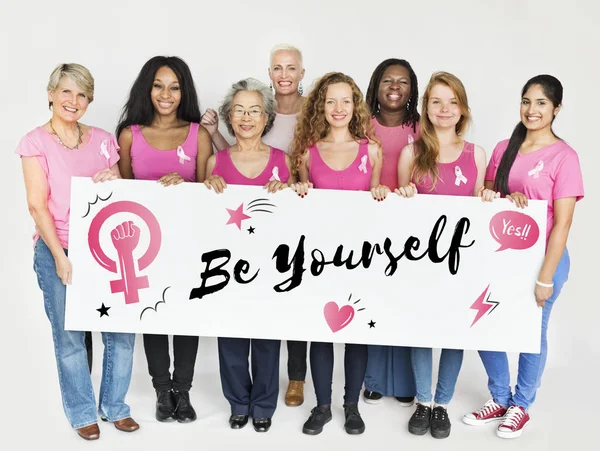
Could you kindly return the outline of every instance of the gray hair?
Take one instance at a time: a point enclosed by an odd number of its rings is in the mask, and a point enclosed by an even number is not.
[[[64,64],[60,64],[54,69],[49,78],[47,90],[49,92],[56,90],[62,78],[67,75],[72,81],[73,80],[86,96],[90,104],[94,99],[94,79],[88,69],[82,65],[74,63],[66,63]],[[49,108],[52,108],[52,102],[49,102]]]
[[[301,70],[303,67],[303,57],[302,53],[298,48],[288,44],[278,44],[273,47],[270,52],[270,65],[272,64],[273,58],[276,52],[281,51],[288,51],[295,52],[298,56],[299,63]]]
[[[230,114],[234,97],[240,92],[245,91],[254,91],[261,95],[263,102],[263,111],[267,116],[267,120],[262,136],[268,133],[272,127],[276,116],[276,101],[273,92],[268,86],[256,79],[252,78],[247,78],[234,83],[228,91],[219,109],[219,114],[222,121],[226,124],[228,132],[233,136],[234,132],[230,119]]]

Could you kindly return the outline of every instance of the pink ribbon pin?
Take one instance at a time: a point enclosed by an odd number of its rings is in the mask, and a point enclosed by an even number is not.
[[[455,166],[455,177],[456,175],[455,184],[456,186],[460,186],[461,182],[465,184],[467,183],[468,179],[464,176],[460,167],[459,166]]]
[[[272,170],[272,175],[269,181],[281,181],[280,177],[279,176],[279,171],[277,166],[275,166]]]
[[[408,144],[413,144],[414,142],[414,138],[412,134],[409,134],[408,137]]]
[[[107,149],[107,140],[103,140],[100,147],[101,148],[101,152],[100,153],[108,160],[110,160],[110,155]]]
[[[360,171],[366,174],[367,172],[367,160],[368,156],[366,155],[364,155],[361,159],[361,163],[358,168],[359,170]]]
[[[177,151],[177,155],[179,158],[179,163],[184,165],[185,161],[190,161],[191,159],[190,157],[186,155],[182,146],[178,146]]]
[[[543,161],[539,161],[534,169],[530,170],[528,173],[529,176],[534,176],[532,177],[536,179],[539,178],[539,174],[543,168],[545,166],[544,165]]]

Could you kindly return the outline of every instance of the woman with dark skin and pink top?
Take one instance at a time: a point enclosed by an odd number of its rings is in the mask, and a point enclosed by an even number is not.
[[[209,133],[199,124],[200,112],[197,95],[190,71],[186,63],[178,57],[156,56],[145,63],[133,85],[117,128],[121,158],[118,165],[124,179],[156,180],[166,186],[187,182],[204,182],[206,162],[212,151]],[[144,334],[144,345],[149,371],[157,396],[155,417],[159,421],[166,422],[176,420],[182,423],[195,421],[196,414],[188,396],[191,389],[198,346],[198,336],[173,336],[174,368],[172,378],[170,371],[169,341],[167,335]]]

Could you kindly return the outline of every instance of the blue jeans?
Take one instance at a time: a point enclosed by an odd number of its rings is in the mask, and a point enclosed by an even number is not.
[[[457,379],[461,368],[464,354],[463,350],[447,349],[442,349],[440,359],[438,377],[434,402],[443,405],[449,404],[453,396]],[[430,403],[432,399],[432,348],[411,348],[413,369],[416,387],[416,393],[417,401],[421,403]]]
[[[34,251],[34,266],[39,286],[43,293],[45,310],[51,325],[63,406],[67,418],[72,427],[77,429],[97,423],[96,403],[89,370],[87,352],[85,344],[85,331],[64,331],[65,315],[66,287],[57,275],[54,256],[41,238],[37,241]],[[98,411],[102,418],[112,422],[130,417],[130,409],[124,400],[129,387],[132,370],[135,334],[113,333],[102,333],[104,352]]]
[[[568,279],[570,259],[566,248],[553,276],[554,290],[552,295],[546,302],[542,310],[542,320],[540,354],[520,353],[519,357],[517,385],[513,397],[510,385],[510,374],[507,354],[504,352],[478,351],[484,365],[488,376],[488,387],[495,402],[500,405],[506,407],[514,404],[527,410],[535,400],[537,388],[539,388],[547,356],[547,327],[552,308],[561,291],[564,284]]]

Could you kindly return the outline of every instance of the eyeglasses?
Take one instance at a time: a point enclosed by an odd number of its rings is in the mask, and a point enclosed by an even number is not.
[[[263,113],[260,109],[256,108],[250,109],[252,110],[246,111],[241,108],[235,108],[231,111],[231,115],[236,118],[240,118],[247,114],[252,118],[256,118],[260,117]]]

